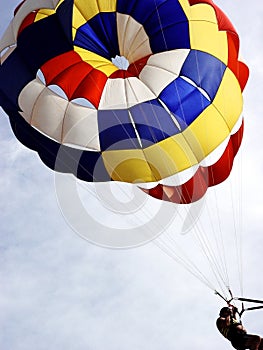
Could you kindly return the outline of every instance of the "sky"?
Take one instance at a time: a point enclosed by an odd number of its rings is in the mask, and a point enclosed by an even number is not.
[[[13,135],[6,115],[0,109],[0,223],[1,227],[0,256],[0,348],[6,350],[42,349],[87,350],[133,350],[151,349],[155,350],[230,349],[231,345],[215,329],[215,320],[224,302],[210,289],[157,247],[162,241],[162,235],[152,242],[130,249],[109,249],[91,243],[76,233],[76,228],[66,215],[64,206],[66,197],[59,197],[59,185],[63,180],[42,164],[37,155],[20,144]],[[227,247],[227,255],[231,255],[234,246],[232,236],[242,237],[243,266],[243,295],[252,298],[263,298],[263,285],[261,281],[263,240],[261,222],[263,211],[261,178],[263,174],[261,100],[261,83],[263,78],[262,3],[255,0],[234,2],[218,0],[216,4],[228,15],[240,35],[242,56],[250,69],[250,77],[244,93],[244,107],[245,131],[243,143],[229,180],[209,192],[200,207],[198,224],[210,233],[212,225],[220,225]],[[144,217],[150,215],[151,230],[160,231],[159,212],[154,200],[143,202],[132,218],[124,213],[129,204],[122,203],[114,212],[102,208],[94,196],[94,189],[80,185],[79,192],[85,202],[86,224],[90,224],[89,232],[93,232],[95,223],[90,218],[107,228],[121,228],[127,232],[133,228],[144,231]],[[182,233],[182,223],[187,224],[187,210],[176,209],[170,216],[170,206],[163,204],[168,213],[168,219],[173,218],[163,230],[176,233],[177,238],[202,271],[207,271],[207,266],[193,242],[194,233],[190,230]],[[0,0],[0,37],[8,25],[18,1],[14,0]],[[243,321],[250,332],[263,334],[262,311],[244,313]],[[241,292],[237,284],[236,261],[230,261],[230,275],[237,293]],[[98,195],[105,205],[109,197],[98,187]]]

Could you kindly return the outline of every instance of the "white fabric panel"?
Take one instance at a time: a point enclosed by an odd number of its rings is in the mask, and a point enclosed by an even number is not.
[[[20,93],[18,100],[19,106],[22,112],[20,112],[20,113],[26,121],[30,124],[31,124],[32,114],[33,109],[37,99],[38,99],[41,94],[46,87],[47,86],[43,85],[41,81],[37,78],[29,83],[24,87]]]
[[[95,106],[89,101],[85,98],[80,98],[82,97],[71,100],[72,103],[82,106],[87,107],[94,109],[95,109]]]
[[[214,151],[212,151],[200,164],[200,165],[206,167],[214,164],[220,159],[224,152],[228,144],[230,137],[229,135]],[[235,134],[238,131],[242,124],[243,118],[241,115],[231,132],[231,135]]]
[[[235,134],[240,128],[242,124],[243,120],[243,116],[241,114],[238,120],[231,131],[231,135]]]
[[[13,18],[4,34],[0,41],[0,52],[4,49],[8,47],[16,44],[17,34],[20,26],[27,15],[33,11],[41,8],[54,9],[56,7],[60,0],[27,0],[19,9],[16,14],[14,18]]]
[[[148,59],[147,63],[140,73],[139,78],[153,91],[155,95],[159,95],[161,91],[175,79],[177,78],[184,63],[190,51],[189,49],[177,49],[179,50],[174,50],[160,53],[153,55]]]
[[[152,54],[152,52],[149,45],[148,39],[145,41],[141,42],[141,44],[140,44],[136,42],[132,46],[127,56],[130,63],[136,62],[137,60],[146,56]],[[136,47],[135,45],[136,43]]]
[[[214,150],[205,158],[200,162],[200,165],[206,167],[215,164],[220,158],[223,154],[226,148],[230,138],[230,136],[229,136]]]
[[[69,102],[57,95],[49,89],[45,88],[37,100],[34,106],[32,116],[31,123],[34,127],[42,132],[51,138],[61,143],[62,137],[62,131],[63,121],[66,111]]]
[[[192,178],[198,169],[199,167],[199,165],[195,165],[181,172],[176,174],[161,180],[160,183],[164,185],[171,186],[176,186],[181,185],[185,183]]]
[[[16,48],[16,46],[11,46],[13,47],[8,47],[10,48],[5,49],[1,52],[0,53],[0,66],[9,56]]]
[[[66,113],[63,126],[63,134],[62,143],[66,144],[76,145],[82,148],[87,148],[95,150],[100,151],[99,135],[97,119],[97,111],[92,108],[89,108],[72,103],[69,103]]]
[[[123,14],[117,13],[117,21],[118,37],[120,52],[121,55],[127,58],[130,63],[132,63],[139,59],[148,55],[152,54],[150,46],[149,39],[142,25],[133,19],[131,16]]]
[[[147,64],[142,71],[139,77],[144,84],[152,91],[156,98],[157,97],[158,97],[162,90],[173,81],[174,81],[177,76],[169,72],[159,68],[155,67],[149,67]]]
[[[125,80],[125,86],[127,102],[127,106],[130,107],[139,103],[155,99],[155,95],[149,90],[147,86],[140,81],[137,77],[131,77],[126,79]]]
[[[0,41],[0,52],[1,54],[3,50],[11,46],[16,44],[16,35],[14,35],[13,29],[12,22],[11,22],[6,30],[3,35]],[[1,63],[5,62],[4,61],[12,52],[13,51],[9,50],[7,51],[6,51],[4,59],[1,58]]]
[[[121,109],[130,107],[139,103],[147,101],[155,98],[155,95],[136,77],[133,77],[125,79],[120,78],[114,79],[108,79],[103,91],[100,102],[99,109]]]
[[[211,102],[211,99],[207,92],[202,88],[198,86],[197,85],[194,81],[187,77],[183,76],[181,76],[181,78],[193,86],[197,89],[198,89],[201,94],[208,100]]]
[[[114,109],[112,108],[118,109],[127,108],[127,103],[125,91],[125,80],[121,78],[117,79],[108,79],[104,87],[101,97],[99,107],[98,109]]]
[[[165,185],[168,186],[177,186],[181,185],[185,183],[192,178],[198,169],[200,165],[195,165],[179,173],[173,175],[169,177],[165,178],[158,182],[140,183],[137,185],[142,188],[149,189],[153,188],[159,184]]]
[[[155,54],[150,57],[147,63],[147,65],[154,67],[158,67],[171,72],[172,73],[176,75],[179,75],[181,69],[190,51],[190,49],[177,49],[175,50],[167,51]]]

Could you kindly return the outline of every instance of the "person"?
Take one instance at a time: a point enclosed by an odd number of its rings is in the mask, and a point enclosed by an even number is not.
[[[217,327],[219,331],[223,336],[229,340],[234,348],[238,350],[243,350],[247,349],[252,350],[263,350],[263,340],[259,335],[248,334],[246,330],[243,326],[242,323],[237,320],[236,315],[238,313],[238,309],[232,306],[230,307],[224,307],[220,310],[219,317],[216,322]]]

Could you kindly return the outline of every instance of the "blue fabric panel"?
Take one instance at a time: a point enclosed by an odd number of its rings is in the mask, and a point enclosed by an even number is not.
[[[110,179],[102,160],[100,152],[85,151],[61,145],[40,133],[32,127],[16,112],[8,110],[4,111],[9,115],[11,126],[15,135],[19,141],[27,147],[37,152],[44,164],[53,170],[64,173],[71,173],[85,181],[109,181]],[[94,176],[94,168],[96,173]]]
[[[107,150],[130,149],[136,149],[141,148],[138,141],[134,128],[132,124],[127,110],[98,110],[98,118],[99,134],[101,149],[103,151]]]
[[[148,102],[142,103],[132,107],[130,110],[130,112],[134,121],[143,146],[144,148],[149,146],[154,143],[158,142],[179,132],[179,130],[174,123],[171,118],[169,114],[157,100],[153,100]]]
[[[1,105],[4,108],[17,110],[19,109],[18,102],[18,97],[21,91],[31,80],[35,79],[36,74],[32,72],[21,58],[17,49],[15,49],[11,55],[4,62],[0,67],[0,91],[2,94]]]
[[[113,58],[117,55],[120,55],[119,50],[118,43],[117,30],[116,17],[116,13],[99,13],[78,29],[75,37],[74,44],[75,45],[91,51],[107,59],[111,60],[112,56]]]
[[[205,90],[213,101],[221,82],[224,73],[226,68],[225,64],[213,56],[204,52],[195,50],[191,50],[181,70],[180,74],[189,78],[196,83],[196,85],[200,87]]]
[[[48,17],[29,26],[22,31],[18,38],[17,47],[14,52],[10,55],[0,68],[0,90],[5,97],[1,99],[1,105],[6,108],[18,110],[18,96],[25,85],[36,77],[37,70],[41,67],[41,65],[50,59],[58,55],[73,49],[71,36],[68,36],[71,31],[72,12],[73,0],[65,0],[59,7],[57,14]]]
[[[64,0],[64,1],[58,8],[56,12],[56,15],[61,26],[64,32],[65,36],[70,44],[72,43],[72,20],[73,10],[74,0]]]
[[[117,6],[117,12],[118,12],[130,15],[137,21],[143,25],[146,32],[149,37],[151,49],[155,53],[180,48],[190,48],[189,29],[188,20],[179,2],[174,0],[145,0],[141,2],[137,0],[130,1],[124,0],[119,0]]]
[[[73,49],[73,43],[69,41],[65,34],[65,32],[58,19],[58,15],[54,14],[40,21],[36,22],[24,29],[18,38],[17,43],[17,48],[21,56],[25,61],[32,71],[32,72],[36,74],[37,70],[46,62],[52,58],[56,57],[56,56],[69,51]]]
[[[104,182],[112,180],[106,169],[100,152],[96,152],[84,151],[86,152],[82,152],[79,162],[78,166],[77,177],[78,178],[84,181],[93,182]]]
[[[204,97],[198,89],[179,77],[174,81],[167,86],[161,93],[159,97],[173,114],[177,120],[180,125],[182,131],[194,121],[199,115],[210,103],[210,101]]]
[[[177,49],[186,49],[190,48],[190,42],[189,35],[188,22],[182,22],[184,23],[175,24],[164,28],[155,33],[149,33],[150,39],[150,45],[153,53],[157,53],[170,50]]]
[[[1,67],[0,72],[0,88],[8,98],[8,100],[2,99],[2,105],[10,109],[12,105],[18,111],[18,98],[19,94],[26,84],[35,78],[37,71],[43,63],[56,56],[72,49],[73,47],[66,36],[64,31],[58,20],[59,15],[52,15],[25,28],[19,36],[17,43],[17,47],[13,53],[6,60]],[[69,20],[67,24],[71,24]]]
[[[123,0],[117,0],[117,12],[129,15],[135,19],[139,23],[143,24],[151,18],[155,18],[162,15],[167,14],[171,14],[172,21],[173,23],[177,22],[178,23],[187,20],[183,10],[180,4],[177,0],[146,0],[142,1],[138,0],[129,0],[131,1]],[[165,17],[163,17],[164,22],[165,24]]]

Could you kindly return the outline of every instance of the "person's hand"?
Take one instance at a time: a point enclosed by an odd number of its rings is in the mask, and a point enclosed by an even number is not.
[[[233,314],[239,313],[238,312],[238,308],[234,306],[232,306],[232,310]]]

